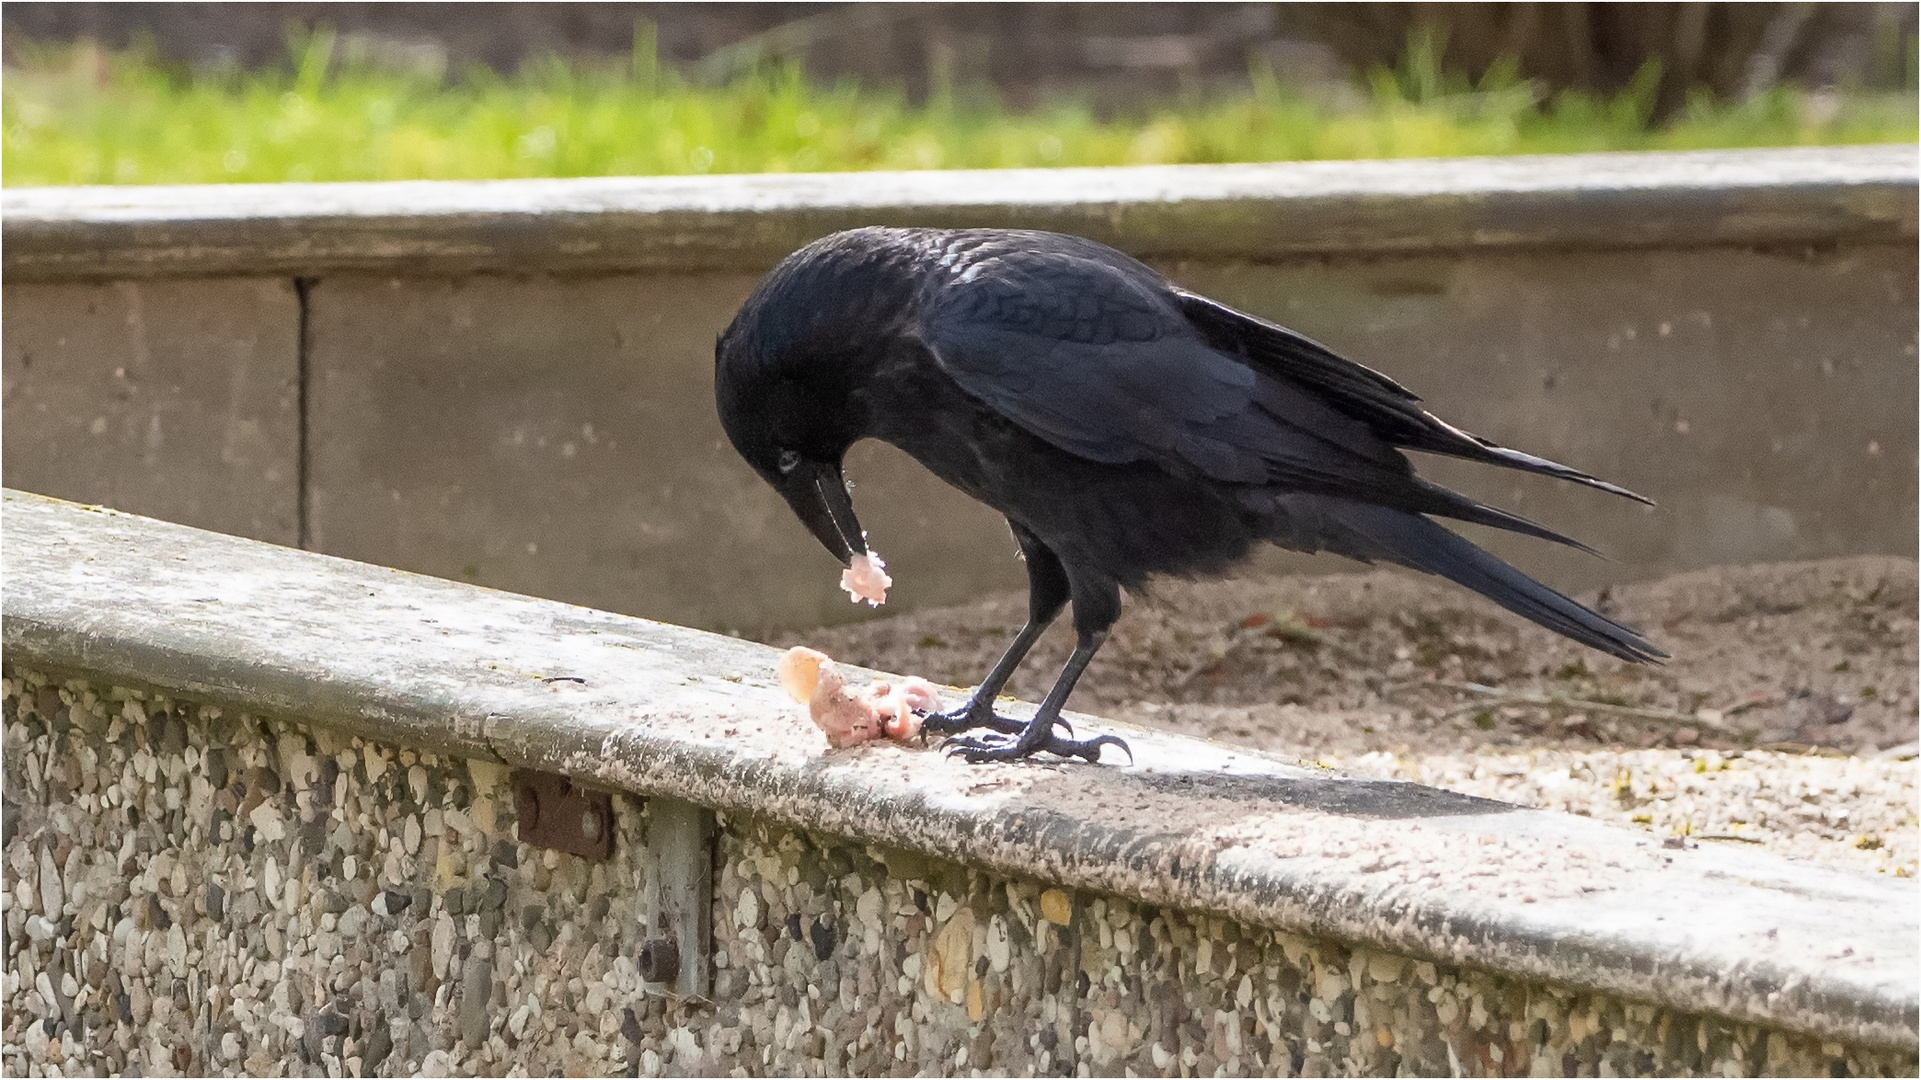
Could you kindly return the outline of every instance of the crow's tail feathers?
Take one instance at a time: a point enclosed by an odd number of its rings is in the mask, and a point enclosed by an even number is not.
[[[1576,641],[1630,662],[1658,662],[1670,655],[1634,630],[1536,581],[1457,534],[1420,515],[1373,505],[1339,502],[1326,507],[1324,520],[1345,536],[1329,537],[1328,549],[1366,560],[1385,560],[1451,580],[1486,597],[1517,614]]]
[[[1484,504],[1414,476],[1419,493],[1418,502],[1403,508],[1523,534],[1558,543],[1597,557],[1606,558],[1590,546],[1515,514]]]
[[[1427,423],[1424,429],[1399,444],[1411,448],[1505,467],[1573,482],[1651,506],[1655,505],[1652,500],[1633,491],[1551,460],[1506,447],[1453,426],[1428,413],[1422,413]]]

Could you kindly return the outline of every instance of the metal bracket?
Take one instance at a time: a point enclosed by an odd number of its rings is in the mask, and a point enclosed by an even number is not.
[[[613,816],[609,793],[577,789],[566,776],[521,768],[513,776],[518,839],[531,845],[559,850],[598,862],[610,858],[613,848]]]
[[[643,980],[683,996],[706,997],[709,991],[712,944],[711,922],[714,813],[707,808],[666,797],[650,797],[646,804],[646,837],[643,855],[643,910],[642,943],[636,964]]]

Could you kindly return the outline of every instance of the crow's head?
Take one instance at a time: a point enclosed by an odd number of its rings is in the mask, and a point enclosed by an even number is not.
[[[779,492],[810,532],[844,565],[850,565],[856,556],[868,553],[865,534],[855,515],[847,483],[842,474],[841,455],[811,455],[788,444],[799,440],[783,440],[764,430],[751,430],[744,434],[738,426],[730,423],[726,426],[734,445],[751,466]]]
[[[781,494],[810,532],[844,565],[869,552],[842,474],[842,462],[848,447],[867,434],[865,395],[860,386],[864,352],[885,334],[892,319],[875,321],[872,261],[846,249],[847,233],[798,251],[775,269],[748,300],[716,344],[715,391],[720,421],[734,447],[754,470]]]

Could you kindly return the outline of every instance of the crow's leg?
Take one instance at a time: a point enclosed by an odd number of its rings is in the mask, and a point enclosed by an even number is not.
[[[1054,725],[1060,721],[1059,714],[1079,677],[1106,637],[1105,630],[1079,636],[1075,649],[1044,702],[1018,735],[956,736],[946,741],[948,751],[972,763],[1019,760],[1044,751],[1064,757],[1076,757],[1098,763],[1102,746],[1115,745],[1133,757],[1125,741],[1113,735],[1103,735],[1083,740],[1066,739],[1054,731]]]
[[[949,712],[931,714],[923,719],[922,732],[932,735],[946,735],[979,728],[989,728],[1004,733],[1016,733],[1025,729],[1025,722],[997,715],[993,709],[994,702],[1033,644],[1047,628],[1051,621],[1034,621],[1030,619],[988,675],[965,704]]]
[[[1023,554],[1030,586],[1030,608],[1028,621],[965,705],[949,712],[928,715],[923,722],[922,732],[933,735],[947,735],[986,727],[1006,735],[1025,731],[1025,722],[997,715],[992,705],[1031,648],[1067,604],[1070,594],[1070,583],[1060,560],[1024,527],[1009,523]]]
[[[1119,587],[1111,581],[1073,581],[1072,593],[1077,637],[1076,646],[1049,693],[1033,717],[1016,734],[996,725],[997,734],[952,737],[945,744],[948,750],[972,763],[1017,760],[1042,752],[1098,762],[1103,745],[1115,745],[1132,757],[1126,742],[1113,735],[1105,735],[1083,740],[1064,737],[1054,731],[1063,707],[1089,662],[1100,648],[1120,611]]]

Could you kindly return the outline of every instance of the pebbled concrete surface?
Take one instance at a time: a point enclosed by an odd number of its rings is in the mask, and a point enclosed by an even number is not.
[[[1898,1075],[1914,1072],[1912,1051],[1854,1045],[1229,920],[813,833],[751,814],[724,815],[714,846],[711,992],[697,997],[642,984],[637,970],[655,800],[615,797],[613,858],[601,864],[520,843],[507,771],[497,765],[81,679],[54,680],[9,661],[0,686],[5,782],[1,1059],[8,1075],[1182,1075]]]
[[[10,661],[66,672],[111,672],[117,682],[257,713],[300,718],[372,738],[589,776],[635,794],[657,793],[972,867],[1377,949],[1854,1044],[1915,1048],[1917,992],[1916,886],[1823,870],[1754,852],[1680,847],[1587,821],[1394,783],[1358,781],[1205,742],[1080,718],[1078,727],[1119,731],[1132,741],[1140,766],[966,768],[935,753],[878,744],[835,755],[774,682],[772,650],[713,635],[379,569],[11,492],[0,515],[7,554],[4,641]]]

